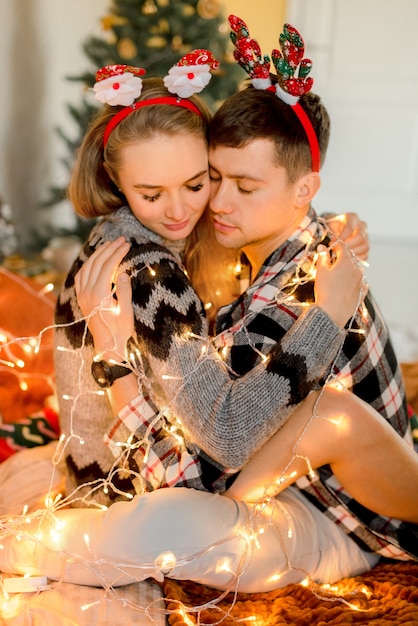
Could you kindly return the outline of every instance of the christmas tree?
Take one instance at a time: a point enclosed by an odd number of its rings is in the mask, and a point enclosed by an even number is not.
[[[184,55],[196,48],[209,49],[220,62],[220,67],[215,73],[204,95],[210,106],[214,109],[225,99],[237,90],[237,86],[243,77],[242,71],[233,59],[229,36],[229,28],[219,0],[113,0],[109,13],[101,19],[103,37],[92,36],[84,44],[83,49],[91,64],[91,69],[81,75],[69,77],[68,80],[81,82],[84,86],[80,107],[68,106],[68,111],[79,128],[79,136],[75,139],[68,138],[62,130],[58,129],[58,133],[66,145],[69,155],[62,160],[67,168],[71,167],[72,157],[80,142],[89,122],[96,111],[96,105],[88,92],[95,82],[95,72],[101,67],[112,64],[127,64],[145,68],[147,76],[165,76],[170,68]],[[54,185],[50,190],[50,197],[44,205],[50,207],[62,201],[66,195],[66,189]],[[87,224],[79,220],[74,231],[84,238]]]

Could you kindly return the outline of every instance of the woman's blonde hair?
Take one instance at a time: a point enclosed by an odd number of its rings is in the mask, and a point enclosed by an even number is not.
[[[93,120],[76,154],[68,189],[68,196],[77,214],[88,219],[107,215],[126,205],[126,199],[118,187],[118,175],[122,149],[130,144],[150,139],[158,134],[174,135],[179,134],[191,134],[208,140],[208,131],[211,113],[204,101],[196,94],[189,98],[199,109],[201,116],[183,107],[157,104],[143,107],[133,111],[112,130],[105,148],[103,141],[105,130],[109,121],[122,107],[113,107],[106,105]],[[212,304],[207,315],[212,318],[219,305],[231,300],[236,291],[235,275],[229,273],[227,268],[233,268],[235,264],[235,254],[222,248],[215,239],[206,211],[188,238],[184,255],[184,262],[193,285],[203,302]],[[148,78],[143,80],[143,87],[139,100],[144,100],[171,95],[165,87],[161,78]]]
[[[195,228],[189,236],[184,254],[184,262],[193,285],[200,298],[205,305],[209,321],[213,323],[217,312],[220,307],[233,301],[239,294],[240,288],[236,266],[240,251],[228,249],[220,245],[215,238],[213,226],[210,221],[209,212],[205,211]]]

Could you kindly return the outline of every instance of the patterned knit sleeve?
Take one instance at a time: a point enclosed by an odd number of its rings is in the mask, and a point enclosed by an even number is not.
[[[102,505],[109,506],[118,499],[126,499],[126,493],[135,493],[130,479],[117,470],[118,464],[108,447],[103,444],[103,436],[112,423],[114,416],[107,394],[98,393],[98,387],[91,375],[91,364],[95,355],[93,339],[87,328],[77,302],[74,284],[74,277],[87,256],[83,250],[65,281],[58,298],[55,315],[55,378],[59,407],[59,418],[61,434],[63,441],[60,449],[66,469],[66,493],[77,498],[77,506],[87,506],[92,498]]]
[[[178,419],[187,439],[222,466],[239,469],[278,429],[293,409],[321,380],[343,342],[345,335],[320,308],[314,305],[307,309],[279,341],[267,348],[254,346],[255,366],[246,374],[238,377],[227,367],[208,337],[202,304],[179,265],[148,249],[147,262],[136,258],[134,266],[144,268],[132,278],[136,330],[139,349],[153,399],[163,414],[167,411]]]

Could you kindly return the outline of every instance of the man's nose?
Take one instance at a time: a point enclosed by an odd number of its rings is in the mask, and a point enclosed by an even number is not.
[[[210,200],[210,208],[212,212],[217,213],[231,213],[232,209],[227,186],[221,183],[217,187],[212,193]]]

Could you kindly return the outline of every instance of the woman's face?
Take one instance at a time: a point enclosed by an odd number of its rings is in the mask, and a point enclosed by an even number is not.
[[[128,145],[121,151],[121,166],[118,172],[119,186],[124,194],[133,213],[142,224],[164,238],[174,241],[187,237],[191,233],[206,207],[210,193],[210,183],[208,169],[208,151],[206,141],[202,138],[192,134],[170,136],[161,134],[148,140]]]

